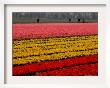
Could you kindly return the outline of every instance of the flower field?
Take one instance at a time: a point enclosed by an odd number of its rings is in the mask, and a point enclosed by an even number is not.
[[[79,57],[73,58],[71,58],[59,60],[44,62],[35,63],[27,64],[19,66],[14,67],[13,70],[13,75],[23,75],[28,74],[26,75],[31,74],[35,74],[37,72],[49,70],[61,69],[65,67],[70,67],[74,66],[87,64],[96,63],[98,61],[97,57],[98,59],[97,53],[96,55],[86,56]]]
[[[60,69],[55,70],[51,71],[43,72],[40,74],[36,74],[36,76],[46,76],[44,75],[50,76],[48,75],[55,76],[84,76],[87,75],[85,76],[90,75],[88,76],[92,75],[90,76],[99,75],[97,73],[99,72],[95,69],[98,69],[97,66],[98,68],[98,64],[96,63],[94,64],[88,64],[77,66],[71,67]]]
[[[98,74],[98,24],[96,23],[34,23],[32,24],[13,24],[13,56],[12,60],[13,64],[13,76],[29,76],[27,75],[34,76],[97,76]]]
[[[33,24],[15,24],[11,27],[13,27],[13,39],[24,39],[41,38],[60,37],[70,36],[77,35],[93,35],[98,33],[98,28],[97,30],[98,26],[97,23],[37,23],[39,24],[35,23],[31,23]]]

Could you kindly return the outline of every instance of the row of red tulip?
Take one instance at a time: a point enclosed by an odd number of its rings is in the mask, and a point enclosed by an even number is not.
[[[94,63],[96,64],[87,64],[79,66],[71,67],[63,69],[59,69],[51,71],[43,72],[35,75],[38,76],[97,76],[98,74],[98,63]]]
[[[17,66],[13,67],[13,75],[22,75],[35,74],[35,72],[46,71],[53,69],[62,68],[68,66],[74,66],[84,64],[98,62],[98,55],[96,54],[97,55],[85,56],[73,58],[69,58],[61,60],[58,60],[48,61],[35,63],[22,65],[21,66]]]

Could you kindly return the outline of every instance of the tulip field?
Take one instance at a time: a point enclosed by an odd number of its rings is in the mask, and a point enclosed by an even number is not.
[[[13,47],[12,50],[13,54],[12,59],[12,72],[13,76],[98,76],[98,23],[29,23],[25,24],[13,24],[12,27],[13,34],[12,32],[13,39],[12,43]]]

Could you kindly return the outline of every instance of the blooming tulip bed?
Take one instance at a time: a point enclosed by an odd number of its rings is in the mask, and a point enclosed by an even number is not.
[[[96,63],[92,64],[87,64],[79,66],[70,67],[66,68],[58,69],[51,71],[43,72],[40,74],[37,73],[36,76],[86,76],[84,75],[89,76],[94,76],[98,75],[98,69],[97,71],[98,67],[98,64]]]
[[[13,30],[13,39],[25,39],[40,38],[48,38],[53,37],[51,38],[56,37],[63,37],[77,35],[93,35],[98,33],[98,28],[97,30],[98,26],[97,23],[32,23],[30,24],[13,24],[12,28]]]
[[[36,23],[32,24],[13,24],[13,59],[12,57],[13,65],[13,70],[12,72],[13,76],[97,76],[98,74],[98,24],[96,23]]]
[[[20,66],[13,67],[13,75],[27,75],[32,74],[30,75],[35,75],[36,72],[43,72],[51,70],[60,69],[67,67],[76,66],[87,64],[94,63],[95,63],[99,60],[97,59],[98,57],[97,53],[96,55],[86,56],[79,57],[73,58],[69,58],[61,60],[59,60],[53,61],[55,60],[51,61],[48,61],[36,63],[22,65]]]

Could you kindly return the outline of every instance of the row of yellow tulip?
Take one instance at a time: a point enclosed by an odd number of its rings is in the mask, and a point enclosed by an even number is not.
[[[51,53],[61,52],[72,51],[80,50],[93,49],[98,47],[98,43],[96,42],[89,41],[91,42],[89,42],[85,40],[85,41],[86,42],[82,43],[69,44],[61,45],[50,46],[36,47],[29,48],[23,47],[25,48],[15,49],[13,47],[13,57],[22,57],[32,55],[42,55],[46,54],[44,55]]]
[[[71,41],[68,40],[68,42],[63,41],[61,42],[57,42],[53,41],[55,42],[46,43],[42,43],[36,44],[36,42],[35,43],[34,40],[37,41],[35,40],[37,39],[33,39],[33,41],[34,42],[29,42],[28,40],[23,43],[21,43],[22,39],[19,44],[19,45],[15,42],[19,42],[17,41],[16,40],[13,44],[13,57],[26,56],[35,54],[36,55],[43,54],[52,53],[60,51],[65,51],[65,49],[71,48],[75,50],[80,50],[78,49],[82,50],[94,48],[98,47],[98,41],[97,37],[98,36],[93,36],[93,39],[91,36],[91,40],[89,37],[88,35],[88,37],[89,39],[86,40],[82,39],[84,40],[79,39],[79,41],[73,41],[69,40]],[[83,35],[82,37],[84,37]],[[94,38],[95,37],[95,40]]]
[[[49,55],[44,55],[36,56],[32,56],[21,58],[13,59],[13,65],[18,64],[18,65],[23,64],[35,62],[38,62],[48,60],[56,60],[66,58],[74,57],[79,56],[81,56],[86,55],[84,56],[88,55],[92,55],[97,54],[98,50],[99,49],[95,49],[91,50],[79,51],[68,52],[70,51],[67,52],[61,53],[56,53]]]
[[[90,55],[97,54],[98,50],[98,40],[97,35],[94,35],[90,36],[78,36],[70,37],[70,40],[69,37],[61,38],[56,38],[56,41],[55,38],[43,39],[34,39],[28,40],[14,41],[13,44],[13,64],[24,64],[28,63],[37,62],[45,60],[53,60],[65,58],[70,57],[81,56],[86,55]],[[72,40],[76,38],[77,38],[77,40]],[[40,41],[43,41],[41,42],[40,44]],[[46,43],[42,43],[43,42],[45,42]],[[54,42],[49,42],[52,41]],[[39,43],[37,43],[38,41]]]
[[[36,46],[49,45],[60,44],[64,44],[68,42],[68,43],[72,43],[81,42],[84,40],[92,41],[97,40],[98,40],[97,35],[92,35],[90,36],[75,36],[71,37],[59,38],[55,38],[41,39],[35,39],[25,40],[17,41],[13,41],[13,44],[14,48],[20,48],[30,46]]]

